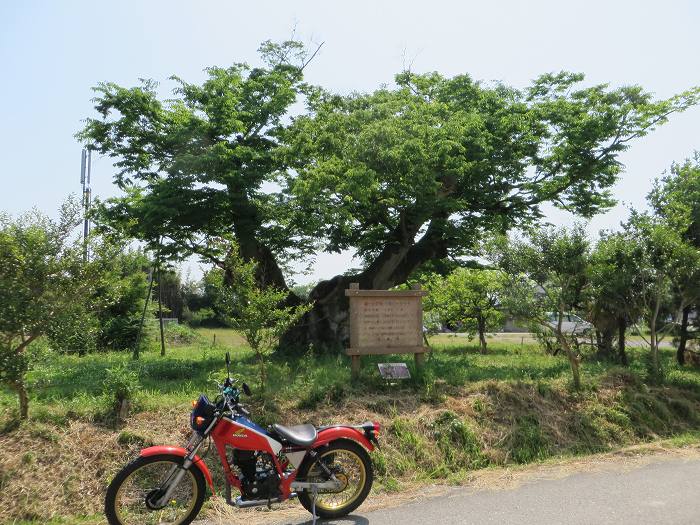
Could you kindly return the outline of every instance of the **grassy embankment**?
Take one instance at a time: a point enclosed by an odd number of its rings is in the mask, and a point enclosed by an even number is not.
[[[393,386],[379,379],[375,363],[386,360],[413,360],[403,356],[366,358],[359,381],[349,382],[349,360],[343,356],[284,358],[271,361],[267,397],[255,395],[250,402],[256,420],[264,425],[276,421],[288,424],[379,421],[383,424],[382,449],[373,455],[377,475],[376,491],[397,491],[404,485],[422,481],[460,483],[471,470],[497,465],[522,464],[563,456],[593,453],[665,437],[695,440],[700,429],[700,372],[674,366],[672,349],[662,351],[667,374],[664,386],[645,385],[644,349],[631,349],[632,364],[628,369],[585,359],[582,366],[585,385],[581,392],[571,392],[566,358],[549,356],[532,344],[491,341],[488,355],[479,354],[476,346],[461,337],[438,336],[432,340],[435,350],[423,373]],[[65,523],[97,523],[105,485],[122,464],[141,447],[153,443],[181,443],[187,435],[189,402],[201,391],[214,393],[214,379],[223,377],[223,352],[231,349],[236,373],[254,386],[257,370],[253,356],[234,332],[202,330],[200,339],[169,348],[164,359],[153,349],[136,362],[123,353],[49,357],[30,374],[31,420],[18,426],[15,419],[15,398],[8,392],[0,392],[0,523],[46,522]],[[106,369],[125,364],[138,373],[141,390],[128,422],[117,427],[111,415],[112,400],[102,392]],[[221,474],[211,456],[209,463],[219,481]],[[216,332],[217,346],[211,345]]]

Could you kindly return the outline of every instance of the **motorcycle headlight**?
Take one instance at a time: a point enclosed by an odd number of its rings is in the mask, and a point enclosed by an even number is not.
[[[215,407],[209,400],[206,395],[202,394],[197,401],[193,402],[193,409],[191,413],[190,422],[192,429],[199,432],[203,432],[209,425],[214,417]]]

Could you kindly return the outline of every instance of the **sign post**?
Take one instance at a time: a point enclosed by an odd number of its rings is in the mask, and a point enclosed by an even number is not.
[[[393,291],[383,290],[359,290],[359,283],[351,283],[349,289],[345,291],[350,303],[350,347],[345,351],[352,359],[351,367],[353,378],[358,376],[360,368],[360,359],[362,355],[373,355],[413,353],[417,369],[424,365],[426,347],[423,343],[423,330],[422,297],[428,294],[420,289],[420,285],[416,285],[410,290]]]

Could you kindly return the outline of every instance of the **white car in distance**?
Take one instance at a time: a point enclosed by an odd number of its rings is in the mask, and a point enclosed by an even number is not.
[[[565,333],[577,335],[582,335],[592,332],[594,328],[592,324],[586,321],[575,314],[564,312],[562,316],[562,322],[561,327],[562,333]],[[547,323],[552,330],[556,330],[558,322],[558,314],[551,311],[548,315]]]

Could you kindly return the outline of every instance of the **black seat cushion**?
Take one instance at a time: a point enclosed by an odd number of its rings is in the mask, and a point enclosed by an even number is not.
[[[306,447],[314,443],[317,437],[317,432],[315,427],[310,424],[299,425],[288,427],[274,423],[272,426],[275,432],[285,440],[297,445]]]

